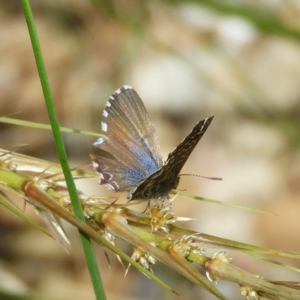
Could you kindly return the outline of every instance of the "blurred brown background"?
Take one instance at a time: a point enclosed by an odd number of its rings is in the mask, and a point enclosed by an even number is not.
[[[100,129],[102,109],[111,93],[124,84],[132,85],[142,98],[157,129],[165,156],[190,132],[197,121],[213,114],[215,119],[184,167],[183,173],[189,173],[223,177],[222,183],[193,177],[183,177],[179,188],[200,196],[268,210],[279,216],[267,216],[227,207],[177,198],[174,204],[176,215],[199,219],[183,225],[201,232],[260,246],[300,252],[299,226],[300,194],[300,5],[298,1],[168,1],[31,1],[60,126],[96,131]],[[39,295],[37,299],[94,299],[92,287],[88,276],[76,230],[66,225],[73,246],[68,255],[59,244],[31,227],[2,207],[0,213],[0,290],[23,295],[33,292]],[[0,115],[11,115],[18,112],[16,118],[48,124],[48,119],[20,0],[6,1],[0,2]],[[96,245],[99,262],[108,299],[177,299],[132,268],[126,278],[114,255],[110,255],[112,269],[109,268],[101,248]],[[0,124],[1,144],[29,143],[22,153],[57,162],[57,158],[51,133],[43,130]],[[249,271],[274,280],[300,280],[300,276],[285,269],[267,265],[231,252],[235,264]],[[81,135],[63,134],[71,165],[78,166],[90,164],[89,154],[94,151],[92,144],[96,139]],[[155,273],[189,299],[214,299],[199,288],[158,264],[154,269]],[[112,194],[93,180],[79,187],[88,193],[106,196]],[[237,285],[219,283],[218,287],[231,299],[240,299]],[[38,219],[28,207],[27,214],[34,219]],[[132,249],[120,243],[123,248],[130,254]],[[299,268],[299,262],[285,261]]]

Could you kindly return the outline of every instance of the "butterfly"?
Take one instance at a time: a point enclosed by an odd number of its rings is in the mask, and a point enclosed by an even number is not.
[[[213,119],[213,115],[207,118],[198,122],[187,137],[169,154],[166,161],[164,163],[162,152],[155,128],[140,97],[134,89],[127,85],[125,85],[114,92],[109,98],[102,113],[101,130],[104,137],[100,137],[93,145],[112,154],[114,158],[109,158],[100,156],[93,154],[91,156],[93,166],[100,176],[100,183],[115,191],[129,191],[127,198],[130,201],[136,199],[144,200],[151,199],[161,199],[168,198],[168,194],[172,189],[176,189],[179,183],[180,172],[191,153],[204,134]]]

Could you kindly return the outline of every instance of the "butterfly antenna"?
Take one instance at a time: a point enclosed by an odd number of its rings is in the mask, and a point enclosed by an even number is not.
[[[181,174],[178,176],[190,176],[199,177],[211,180],[224,180],[220,177],[211,177],[199,175],[193,174]]]

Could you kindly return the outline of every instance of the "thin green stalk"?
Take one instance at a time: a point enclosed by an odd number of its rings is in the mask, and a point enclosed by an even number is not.
[[[50,88],[45,67],[37,33],[30,5],[29,0],[22,0],[23,8],[27,24],[35,58],[40,79],[44,95],[46,105],[55,141],[60,162],[63,170],[70,196],[75,214],[80,220],[85,221],[84,215],[82,210],[80,201],[77,194],[75,184],[69,167],[61,133],[59,127],[55,111]],[[96,296],[96,299],[106,299],[106,298],[102,282],[99,272],[95,257],[89,237],[85,233],[80,232],[84,253]]]

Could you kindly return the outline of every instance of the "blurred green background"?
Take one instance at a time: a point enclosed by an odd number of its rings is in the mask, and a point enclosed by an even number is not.
[[[111,93],[124,84],[132,85],[142,98],[155,125],[166,156],[190,131],[199,120],[215,114],[212,124],[181,172],[223,177],[222,183],[193,177],[183,177],[179,188],[197,195],[271,211],[279,216],[267,216],[215,205],[177,198],[174,203],[175,214],[198,219],[183,225],[201,232],[266,247],[300,252],[299,227],[300,157],[300,2],[296,0],[280,1],[137,1],[133,0],[123,1],[51,1],[31,1],[59,121],[62,126],[95,131],[99,131],[103,107]],[[29,226],[2,207],[0,213],[0,293],[10,292],[22,295],[32,292],[42,295],[37,299],[95,299],[85,266],[76,230],[67,227],[73,245],[69,255],[55,242]],[[45,123],[48,119],[21,4],[19,0],[2,1],[0,3],[0,115],[11,115],[17,112],[16,118]],[[109,299],[177,299],[132,268],[125,279],[123,269],[112,254],[110,270],[101,248],[97,246],[100,268]],[[51,132],[0,123],[1,144],[25,143],[30,145],[19,152],[56,162],[57,158]],[[300,280],[300,276],[280,268],[266,265],[235,253],[231,253],[234,263],[250,272],[275,280]],[[94,138],[72,134],[64,134],[67,152],[72,166],[90,165],[89,154],[95,151],[92,146]],[[158,264],[153,271],[189,299],[214,299],[199,288]],[[88,193],[106,196],[112,193],[91,180],[79,186]],[[238,294],[238,286],[219,282],[218,287],[231,299],[242,299]],[[132,248],[119,243],[129,255]],[[33,212],[27,207],[28,215],[37,220]],[[299,267],[295,262],[285,261]],[[0,299],[11,299],[6,295]]]

